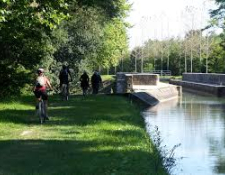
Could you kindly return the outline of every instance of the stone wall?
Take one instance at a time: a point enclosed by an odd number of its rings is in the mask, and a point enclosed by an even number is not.
[[[137,75],[133,75],[133,85],[157,85],[157,84],[159,80],[159,76],[156,74],[135,74]]]
[[[133,78],[132,74],[126,74],[126,80],[125,78],[126,85],[125,83],[126,88],[125,91],[127,92],[131,92],[133,88],[132,85],[133,87]]]
[[[124,73],[117,73],[116,78],[116,92],[119,93],[126,93],[127,91],[127,84],[126,77]]]
[[[116,93],[119,94],[129,93],[129,97],[133,97],[132,98],[140,101],[143,102],[148,105],[153,106],[160,102],[162,102],[176,98],[179,96],[180,88],[176,86],[163,83],[159,82],[159,75],[155,74],[147,74],[135,73],[133,74],[120,72],[122,73],[117,73],[116,88]]]
[[[183,73],[183,77],[182,79],[183,81],[187,81],[201,83],[210,84],[225,85],[225,74],[206,73]]]
[[[116,76],[116,92],[119,93],[123,93],[132,92],[133,88],[133,85],[157,85],[159,81],[159,75],[155,74],[150,74],[132,73],[128,73],[119,72]]]
[[[198,91],[203,93],[207,93],[215,95],[219,97],[225,97],[225,86],[223,86],[215,84],[206,84],[195,82],[187,81],[171,80],[170,79],[170,84],[181,86],[185,88],[192,89],[190,90]]]
[[[137,99],[141,100],[141,101],[150,106],[153,106],[159,103],[160,102],[164,102],[170,100],[175,99],[180,95],[181,91],[181,87],[179,86],[167,85],[169,86],[160,87],[160,86],[156,88],[151,89],[144,91],[139,92],[131,93],[131,96],[137,97]]]

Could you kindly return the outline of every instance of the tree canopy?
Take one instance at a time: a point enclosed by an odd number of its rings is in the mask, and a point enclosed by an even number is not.
[[[66,61],[78,72],[83,69],[81,65],[85,64],[91,70],[101,65],[106,66],[117,63],[116,59],[120,57],[121,51],[127,49],[126,25],[124,21],[126,14],[130,7],[126,0],[114,0],[116,1],[107,0],[103,1],[99,0],[92,1],[84,0],[4,0],[0,2],[0,56],[1,84],[4,83],[4,89],[10,88],[6,91],[1,90],[1,95],[19,92],[24,85],[32,82],[32,75],[37,67],[41,66],[45,68],[47,72],[51,73],[53,77],[57,77],[57,70],[55,70],[60,63]],[[103,61],[108,64],[102,64]]]

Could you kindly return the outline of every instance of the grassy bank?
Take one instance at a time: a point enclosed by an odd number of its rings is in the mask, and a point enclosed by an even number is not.
[[[51,119],[43,125],[38,124],[38,119],[34,116],[33,97],[25,97],[12,101],[4,102],[0,102],[0,175],[10,175],[19,174],[24,175],[29,174],[44,174],[49,175],[53,174],[78,175],[108,174],[135,175],[145,175],[166,174],[162,168],[156,169],[155,162],[157,157],[150,140],[144,128],[144,123],[139,111],[135,106],[130,104],[125,98],[113,96],[89,96],[86,98],[74,96],[69,101],[65,102],[61,101],[57,96],[53,96],[50,100],[49,114]]]
[[[116,75],[102,75],[101,78],[102,76],[102,81],[113,81],[111,82],[115,81],[116,77]]]

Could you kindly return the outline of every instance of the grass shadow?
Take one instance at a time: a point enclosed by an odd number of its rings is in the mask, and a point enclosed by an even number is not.
[[[78,96],[72,96],[69,101],[61,101],[59,97],[52,96],[54,97],[49,103],[49,107],[48,111],[50,117],[50,121],[46,122],[47,125],[86,125],[94,123],[97,121],[118,122],[125,123],[129,123],[133,125],[140,125],[144,123],[140,117],[139,111],[138,109],[135,111],[137,116],[133,117],[136,115],[130,116],[130,112],[131,108],[136,107],[129,104],[128,100],[124,100],[125,96],[120,98],[111,96],[90,96],[86,97]],[[27,124],[38,124],[38,117],[36,116],[35,107],[34,110],[18,109],[4,109],[0,110],[0,122],[8,123]],[[23,104],[31,105],[30,104],[32,100],[31,96],[25,98],[25,100],[19,101]]]
[[[134,109],[136,105],[131,105],[124,97],[104,96],[89,96],[84,98],[80,96],[72,96],[69,101],[62,101],[58,98],[53,96],[50,102],[49,110],[50,120],[43,125],[38,125],[38,119],[33,116],[35,110],[30,110],[30,106],[21,108],[9,109],[0,109],[0,121],[4,126],[3,131],[8,130],[0,139],[0,175],[29,174],[41,174],[45,175],[58,174],[77,174],[82,175],[109,174],[134,175],[139,174],[143,175],[160,173],[158,174],[162,175],[166,174],[162,167],[156,171],[154,166],[155,159],[149,139],[144,129],[144,123],[139,110]],[[30,97],[20,103],[30,105],[32,98]],[[24,126],[18,125],[11,127],[10,123],[22,124]]]
[[[139,150],[122,150],[104,149],[98,142],[92,141],[91,142],[79,141],[38,140],[14,140],[12,141],[0,141],[0,174],[8,175],[21,174],[25,175],[28,174],[40,174],[44,175],[63,174],[94,174],[98,175],[101,174],[119,174],[123,175],[130,174],[155,174],[151,172],[151,168],[154,164],[148,152],[143,152]],[[92,150],[92,147],[101,147],[97,150]],[[119,148],[121,146],[117,143]]]

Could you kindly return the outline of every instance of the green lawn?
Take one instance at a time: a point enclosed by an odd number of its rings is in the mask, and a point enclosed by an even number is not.
[[[125,98],[116,96],[102,96],[89,96],[86,98],[79,96],[72,96],[69,101],[62,101],[56,96],[50,97],[50,105],[49,110],[50,120],[41,126],[38,122],[38,118],[34,114],[34,101],[33,97],[23,97],[20,99],[4,101],[0,102],[0,175],[13,175],[17,174],[22,175],[49,175],[53,174],[64,175],[98,175],[102,174],[109,175],[153,175],[157,174],[162,175],[167,174],[162,167],[156,169],[155,165],[157,154],[144,128],[144,121],[140,115],[140,111]]]
[[[111,82],[115,81],[116,75],[103,75],[101,77],[103,82],[104,81],[113,81]]]

